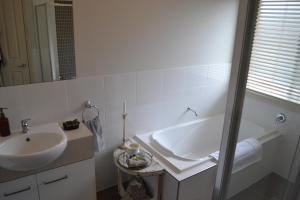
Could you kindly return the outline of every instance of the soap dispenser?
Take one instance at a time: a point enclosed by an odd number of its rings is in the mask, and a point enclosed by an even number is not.
[[[5,115],[3,111],[4,109],[8,109],[6,108],[0,108],[0,136],[3,137],[9,136],[11,134],[10,130],[9,121],[7,117]]]

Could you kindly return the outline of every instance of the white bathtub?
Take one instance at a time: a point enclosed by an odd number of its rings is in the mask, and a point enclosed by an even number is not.
[[[137,140],[149,148],[178,170],[181,171],[199,164],[210,159],[209,154],[219,150],[222,134],[224,115],[217,115],[215,116],[201,119],[190,122],[184,123],[160,130],[136,136]],[[239,136],[239,141],[252,137],[257,139],[263,143],[264,141],[279,136],[272,128],[268,129],[260,126],[252,122],[242,119]]]
[[[219,149],[221,140],[223,124],[224,120],[224,115],[219,115],[209,118],[202,119],[195,121],[189,122],[165,129],[153,132],[152,139],[159,145],[167,151],[180,158],[185,159],[198,160],[205,159],[205,157]],[[240,134],[239,141],[250,137],[259,138],[269,133],[263,128],[249,121],[243,120],[242,121],[240,129]]]

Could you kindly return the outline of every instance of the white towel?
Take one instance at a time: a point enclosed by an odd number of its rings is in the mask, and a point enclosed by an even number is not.
[[[237,144],[235,154],[232,172],[233,173],[237,172],[261,160],[262,158],[262,146],[258,140],[254,138],[249,138],[242,141]],[[210,157],[211,157],[218,161],[219,159],[219,151],[218,151],[211,154],[210,153]]]
[[[91,120],[85,121],[84,122],[86,125],[94,135],[94,139],[95,151],[98,152],[102,151],[104,148],[104,141],[102,135],[102,129],[101,122],[99,116],[97,116]]]

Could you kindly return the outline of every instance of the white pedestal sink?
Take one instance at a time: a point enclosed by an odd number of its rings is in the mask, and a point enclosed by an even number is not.
[[[65,149],[67,145],[67,137],[63,131],[51,132],[37,132],[24,134],[20,134],[11,137],[0,142],[0,167],[10,170],[19,171],[24,171],[37,169],[42,167],[50,163],[58,158],[62,154]]]

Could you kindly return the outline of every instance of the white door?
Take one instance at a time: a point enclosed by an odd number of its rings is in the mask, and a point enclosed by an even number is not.
[[[2,55],[5,61],[5,65],[1,67],[2,80],[5,86],[14,85],[25,84],[30,82],[30,78],[26,45],[23,14],[22,5],[22,0],[0,0],[0,48],[2,49],[3,55]]]
[[[96,200],[95,175],[95,168],[94,159],[83,161],[51,170],[37,174],[37,179],[39,190],[40,200]]]
[[[57,43],[56,30],[55,13],[54,0],[33,0],[34,7],[36,19],[39,47],[41,57],[41,65],[42,71],[43,81],[59,80],[59,65],[58,60]]]
[[[0,183],[0,200],[39,200],[39,199],[36,182],[36,175],[26,177],[22,178],[16,180],[3,183]]]

